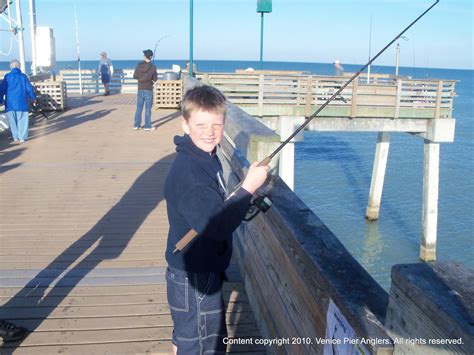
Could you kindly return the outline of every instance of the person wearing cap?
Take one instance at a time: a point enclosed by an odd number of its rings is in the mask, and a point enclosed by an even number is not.
[[[103,83],[104,87],[104,95],[106,96],[110,94],[109,88],[109,84],[112,76],[113,74],[113,66],[111,60],[107,57],[107,53],[105,52],[101,52],[103,53],[100,53],[101,58],[99,64],[98,75],[100,75],[102,83]]]
[[[134,122],[134,129],[137,130],[141,128],[143,106],[145,105],[145,119],[144,130],[147,131],[151,130],[151,110],[153,99],[153,87],[154,83],[157,79],[157,67],[152,63],[153,51],[149,49],[143,50],[144,60],[137,65],[134,72],[133,78],[138,81],[138,89],[137,104]]]

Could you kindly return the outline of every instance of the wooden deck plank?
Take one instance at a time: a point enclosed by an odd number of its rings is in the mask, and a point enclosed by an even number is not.
[[[2,355],[8,355],[13,354],[17,355],[60,354],[82,355],[86,354],[91,355],[118,354],[135,355],[171,355],[170,346],[170,341],[135,341],[131,342],[126,342],[103,344],[95,344],[67,345],[32,347],[22,347],[13,352],[14,349],[10,348],[2,349]],[[266,354],[264,346],[258,345],[229,345],[227,351],[229,353],[252,355],[259,355]]]
[[[116,295],[122,295],[155,294],[166,293],[165,285],[161,284],[154,284],[150,285],[138,285],[131,287],[119,285],[113,286],[99,286],[75,288],[71,289],[58,287],[53,289],[41,287],[29,290],[29,292],[23,297],[40,297],[45,294],[49,294],[50,296],[77,297],[111,296]],[[223,287],[223,291],[229,293],[235,290],[237,292],[244,293],[243,285],[239,282],[226,282]],[[0,298],[5,298],[9,299],[22,290],[22,288],[6,288],[0,287]]]
[[[172,324],[167,302],[164,275],[166,264],[164,257],[168,227],[165,202],[162,193],[164,180],[175,153],[172,137],[181,133],[179,115],[173,110],[153,111],[152,118],[156,131],[133,131],[134,94],[90,97],[70,98],[70,109],[31,126],[31,139],[20,145],[9,144],[6,135],[0,135],[0,296],[0,319],[7,319],[32,331],[24,342],[0,345],[0,354],[101,354],[170,353]],[[227,309],[226,319],[231,336],[258,338],[260,334],[235,265],[228,273],[231,282],[225,284],[224,293]],[[235,346],[228,351],[261,354],[266,351],[262,346]]]
[[[138,304],[161,303],[166,304],[166,293],[150,293],[148,294],[137,294],[132,297],[124,297],[124,295],[119,295],[115,294],[106,296],[101,295],[95,296],[70,297],[50,296],[43,302],[39,296],[33,297],[26,297],[22,299],[18,299],[8,303],[8,307],[30,307],[33,305],[41,303],[41,305],[46,307],[59,304],[63,305],[87,307],[88,306],[107,306],[119,304]],[[248,303],[248,299],[246,295],[234,290],[230,292],[224,292],[224,298],[226,302],[237,303]],[[0,297],[0,306],[3,306],[7,298],[3,297]]]

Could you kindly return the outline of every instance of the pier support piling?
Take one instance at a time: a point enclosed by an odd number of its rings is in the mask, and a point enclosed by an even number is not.
[[[366,212],[366,218],[369,220],[377,220],[379,217],[380,206],[387,162],[390,142],[390,135],[386,132],[379,132],[376,147],[369,195],[368,206]]]
[[[422,225],[422,236],[420,248],[420,258],[424,261],[432,261],[436,260],[437,218],[438,220],[438,200],[439,178],[439,143],[434,143],[425,139],[424,144],[424,164],[423,187]]]

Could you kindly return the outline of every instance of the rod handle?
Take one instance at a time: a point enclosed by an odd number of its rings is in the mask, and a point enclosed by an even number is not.
[[[185,236],[184,236],[176,243],[175,248],[173,251],[173,255],[174,254],[183,249],[198,235],[198,232],[193,229],[192,229],[188,231]]]
[[[258,166],[264,166],[269,165],[272,159],[270,156],[267,156],[267,157],[263,159],[263,160],[258,163]]]

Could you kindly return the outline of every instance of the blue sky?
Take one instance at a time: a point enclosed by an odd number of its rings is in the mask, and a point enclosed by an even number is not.
[[[368,57],[370,19],[372,15],[372,56],[378,51],[434,1],[418,0],[361,0],[357,1],[341,0],[337,1],[321,0],[273,0],[273,12],[265,15],[264,60],[274,61],[331,62],[338,58],[343,63],[364,64]],[[96,60],[100,51],[107,50],[111,59],[140,59],[144,48],[153,48],[158,39],[165,36],[158,46],[157,59],[183,59],[189,57],[189,0],[36,0],[37,25],[52,26],[55,32],[57,60],[72,60],[76,58],[76,45],[74,19],[74,5],[77,9],[82,60]],[[473,9],[472,0],[443,0],[405,34],[409,41],[400,41],[401,51],[400,65],[409,67],[458,68],[473,69]],[[194,58],[214,60],[258,60],[260,44],[260,15],[256,13],[256,0],[194,0]],[[395,45],[380,57],[375,64],[384,65],[395,65]],[[23,19],[28,41],[29,35],[28,1],[23,0]],[[0,61],[5,61],[17,56],[15,49],[9,57],[1,56]],[[1,28],[5,28],[5,22],[0,22]],[[27,46],[27,60],[30,51]],[[1,40],[6,38],[3,33]]]

